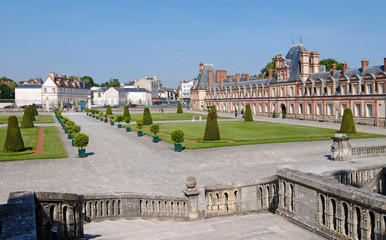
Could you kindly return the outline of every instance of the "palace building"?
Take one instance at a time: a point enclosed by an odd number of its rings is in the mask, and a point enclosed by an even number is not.
[[[208,106],[215,105],[218,111],[228,113],[244,109],[246,104],[250,104],[252,113],[259,116],[270,116],[274,114],[291,118],[324,121],[341,121],[345,108],[351,108],[356,123],[382,126],[386,126],[385,116],[386,100],[385,87],[386,75],[385,68],[386,58],[384,58],[384,65],[376,66],[370,66],[368,60],[362,60],[360,68],[349,68],[347,63],[343,63],[343,70],[337,70],[335,64],[330,71],[326,71],[325,66],[319,65],[319,53],[315,51],[308,52],[302,44],[294,44],[285,57],[279,55],[275,57],[276,74],[274,76],[271,69],[267,80],[262,75],[253,77],[248,74],[227,75],[227,70],[215,70],[213,65],[200,63],[200,71],[197,77],[198,83],[191,93],[191,107],[195,110],[204,110]]]

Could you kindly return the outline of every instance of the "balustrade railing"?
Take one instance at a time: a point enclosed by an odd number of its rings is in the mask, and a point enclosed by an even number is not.
[[[386,155],[386,147],[385,145],[383,146],[378,146],[362,147],[352,148],[352,157],[366,157],[377,156],[381,156]]]

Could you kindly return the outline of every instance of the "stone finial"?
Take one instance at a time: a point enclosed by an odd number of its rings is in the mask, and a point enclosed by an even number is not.
[[[191,176],[187,177],[187,178],[185,182],[187,189],[188,190],[192,191],[196,190],[196,183],[197,183],[195,178]]]
[[[190,176],[186,179],[185,183],[187,188],[183,192],[188,199],[188,212],[189,220],[197,220],[201,218],[201,214],[198,208],[198,196],[201,192],[197,190],[196,183],[197,183],[195,178],[191,176]]]

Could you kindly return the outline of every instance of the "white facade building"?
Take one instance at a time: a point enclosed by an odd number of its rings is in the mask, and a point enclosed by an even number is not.
[[[16,107],[19,107],[23,105],[40,104],[42,104],[42,97],[41,88],[42,84],[21,84],[15,88],[15,101]]]
[[[151,105],[152,96],[151,92],[145,89],[141,88],[117,88],[113,87],[108,89],[104,88],[100,88],[93,92],[93,103],[100,106],[109,105],[119,105],[121,106],[131,104],[143,105],[147,106]]]
[[[181,100],[189,100],[190,98],[190,94],[191,90],[194,86],[194,80],[192,80],[185,82],[187,81],[180,82],[180,93],[179,95]]]

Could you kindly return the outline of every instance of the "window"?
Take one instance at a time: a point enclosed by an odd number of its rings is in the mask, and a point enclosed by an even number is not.
[[[358,93],[358,84],[353,84],[353,90],[352,90],[354,95],[357,95]]]
[[[47,93],[47,88],[44,88],[44,93]]]
[[[275,93],[276,95],[276,92],[275,90],[277,89],[273,88],[272,88],[272,97],[276,97]]]
[[[385,92],[385,87],[384,83],[379,83],[378,93],[380,94],[384,94]]]
[[[344,111],[347,107],[347,104],[342,104],[341,107],[341,115],[343,116]]]
[[[321,88],[322,87],[317,87],[317,95],[322,95]]]
[[[312,95],[311,88],[312,87],[308,87],[308,96],[311,96]]]
[[[342,85],[341,86],[341,95],[346,95],[346,85],[344,84]]]
[[[332,104],[327,104],[327,112],[328,110],[327,115],[332,115],[333,113],[333,109]]]
[[[55,90],[57,89],[53,88],[52,89],[52,93],[54,93],[55,95],[56,91]]]
[[[99,91],[98,93],[98,97],[101,97],[101,93]]]
[[[294,104],[290,104],[290,113],[294,113]]]
[[[366,88],[367,90],[366,89],[367,94],[372,94],[372,84],[366,84]]]
[[[303,88],[299,88],[299,95],[302,96],[303,96]]]
[[[373,117],[373,115],[372,104],[366,104],[366,113],[367,117]]]
[[[311,104],[307,104],[307,114],[311,115],[312,113],[312,111]]]
[[[332,95],[333,94],[332,90],[332,86],[328,86],[328,95]]]
[[[290,96],[294,96],[294,88],[292,87],[290,87]]]
[[[303,114],[303,105],[301,104],[299,104],[299,114]]]
[[[262,104],[259,104],[259,112],[262,112]]]
[[[355,116],[360,117],[361,115],[361,104],[355,104]]]
[[[321,104],[317,104],[317,115],[321,115]]]
[[[268,112],[268,104],[265,104],[265,112]]]
[[[273,106],[273,112],[276,112],[276,104],[274,102],[272,106]]]
[[[281,87],[281,96],[284,97],[284,87]]]

